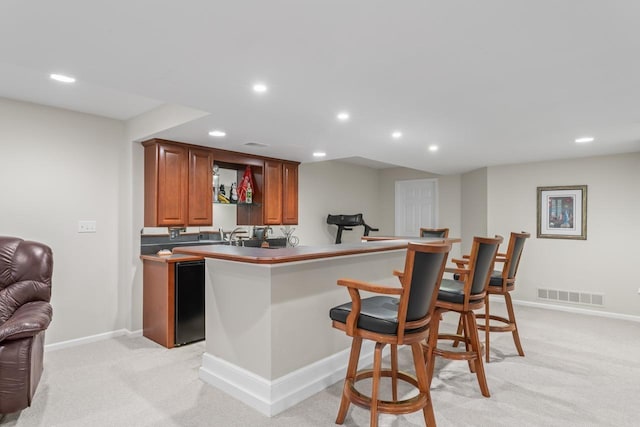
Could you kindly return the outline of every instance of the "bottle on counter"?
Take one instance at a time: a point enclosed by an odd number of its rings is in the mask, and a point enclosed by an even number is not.
[[[252,203],[252,189],[251,184],[248,180],[247,184],[246,195],[246,203]]]
[[[231,184],[230,195],[230,199],[231,203],[237,203],[238,199],[238,194],[236,184],[235,182]]]

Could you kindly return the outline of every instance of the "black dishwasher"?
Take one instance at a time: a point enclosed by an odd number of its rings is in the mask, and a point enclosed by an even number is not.
[[[205,339],[205,265],[204,260],[198,261],[178,262],[175,266],[175,345],[177,346]]]

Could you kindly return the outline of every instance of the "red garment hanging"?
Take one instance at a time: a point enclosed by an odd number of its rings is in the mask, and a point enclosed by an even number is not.
[[[242,181],[238,189],[238,200],[241,204],[246,202],[246,196],[249,185],[255,194],[255,186],[253,181],[251,169],[249,165],[247,165],[244,172],[243,176]]]

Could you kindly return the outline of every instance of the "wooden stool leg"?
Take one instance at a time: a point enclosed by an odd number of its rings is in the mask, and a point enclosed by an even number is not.
[[[464,314],[466,323],[467,325],[471,325],[475,326],[468,328],[470,334],[469,336],[471,343],[471,349],[476,353],[475,362],[475,369],[482,395],[486,397],[490,397],[488,386],[486,381],[486,377],[483,364],[483,356],[481,353],[481,346],[479,340],[478,331],[475,321],[475,316],[473,312],[468,312]]]
[[[434,372],[436,355],[434,350],[437,346],[438,341],[439,325],[441,317],[441,313],[437,308],[432,317],[430,325],[430,331],[429,340],[427,344],[426,361],[427,365],[427,372],[428,384],[430,388],[432,381]]]
[[[341,402],[335,424],[343,424],[350,404],[350,400],[347,397],[346,391],[355,378],[357,370],[359,357],[361,352],[362,338],[354,337],[352,343],[350,356],[342,394]]]
[[[485,348],[486,354],[486,363],[490,363],[490,319],[489,298],[489,294],[487,294],[485,298],[485,342],[486,350]]]
[[[385,344],[383,343],[376,343],[374,354],[372,385],[371,401],[370,414],[371,417],[370,422],[370,427],[377,427],[378,423],[378,401],[381,372],[382,349],[384,348]]]
[[[462,335],[463,329],[463,316],[461,315],[459,319],[456,335]],[[453,345],[453,347],[457,347],[459,343],[459,340],[454,340]]]
[[[436,426],[435,417],[430,392],[430,382],[428,378],[426,363],[425,364],[424,355],[420,343],[413,343],[411,345],[419,391],[425,394],[427,400],[426,405],[423,409],[423,413],[425,421],[427,427],[432,426]]]
[[[392,397],[393,401],[398,401],[397,394],[397,388],[398,356],[398,352],[396,344],[391,344],[391,367],[392,371],[391,375],[392,385]]]
[[[474,322],[472,323],[469,322],[468,313],[461,313],[461,319],[463,326],[463,335],[465,338],[465,350],[468,352],[475,351],[472,344],[471,345],[470,338],[472,333],[472,329],[477,331],[477,327],[475,321],[475,314],[474,317]],[[470,372],[475,373],[476,371],[476,366],[474,360],[468,360]]]
[[[524,356],[524,352],[522,348],[520,340],[512,302],[510,294],[507,292],[505,295],[505,300],[508,312],[509,320],[512,325],[513,325],[514,329],[512,332],[515,345],[520,356]]]

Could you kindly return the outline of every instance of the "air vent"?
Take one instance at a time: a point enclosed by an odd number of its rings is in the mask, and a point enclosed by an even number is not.
[[[574,304],[587,305],[604,306],[604,296],[603,294],[578,291],[572,291],[549,289],[537,288],[538,299]]]
[[[244,143],[243,145],[251,147],[262,147],[260,148],[268,147],[268,145],[263,143],[255,142],[246,142],[248,143]]]

